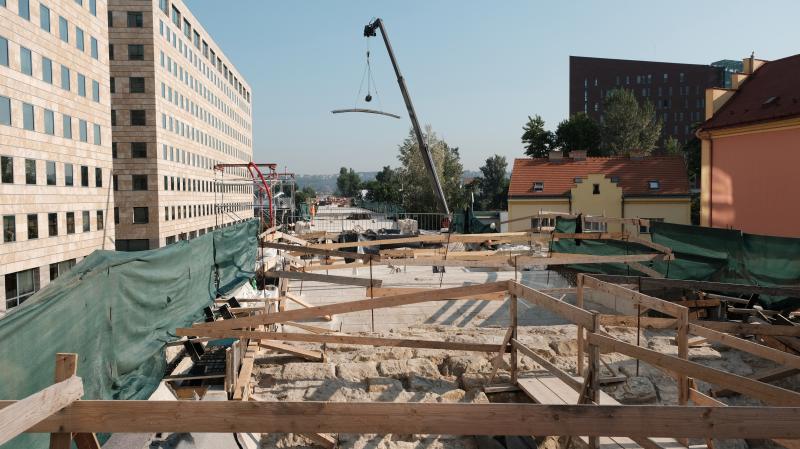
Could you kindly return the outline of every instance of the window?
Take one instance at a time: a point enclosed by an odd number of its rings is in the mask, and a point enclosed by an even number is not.
[[[68,43],[69,41],[69,30],[68,32],[69,27],[68,22],[63,16],[59,16],[59,36],[62,41]]]
[[[191,31],[192,33],[190,22],[184,18],[183,23],[183,30],[184,34],[187,38],[191,38]]]
[[[131,142],[131,158],[147,158],[147,142]]]
[[[9,66],[8,51],[8,42],[6,38],[0,36],[0,64],[5,66]]]
[[[76,26],[75,32],[76,36],[76,48],[81,51],[84,51],[85,47],[84,31],[80,28]]]
[[[44,56],[42,59],[42,80],[52,85],[52,61]]]
[[[109,10],[107,10],[107,23],[109,28],[113,27],[113,11]]]
[[[49,33],[51,31],[50,24],[50,10],[44,5],[40,3],[40,27],[44,30]]]
[[[57,213],[48,213],[48,237],[54,237],[58,235],[58,220]]]
[[[130,110],[130,122],[131,126],[146,126],[146,114],[145,110]]]
[[[91,57],[96,60],[99,59],[98,42],[96,38],[92,37],[90,37],[90,45]]]
[[[169,11],[168,6],[168,0],[159,0],[160,8],[165,14],[168,14]]]
[[[8,156],[0,156],[0,182],[4,183],[13,183],[13,158]]]
[[[90,223],[90,215],[89,211],[82,211],[82,232],[88,232],[91,230]]]
[[[583,181],[584,180],[580,177],[575,177],[573,180],[574,183],[579,184],[577,183],[582,183]]]
[[[108,46],[109,56],[109,60],[114,60],[114,48],[113,44],[109,44]]]
[[[198,32],[196,31],[194,31],[193,35],[193,39],[194,45],[198,50],[201,48],[200,45],[200,36]]]
[[[65,164],[65,186],[73,186],[74,184],[73,171],[73,165],[71,164]]]
[[[172,8],[172,20],[176,27],[180,29],[181,25],[181,15],[179,10],[173,5]]]
[[[3,217],[3,242],[8,243],[16,241],[15,215],[7,215]]]
[[[648,181],[648,186],[650,190],[658,190],[660,187],[660,182],[657,180],[652,180]]]
[[[101,128],[99,124],[93,124],[93,143],[96,145],[101,145]]]
[[[652,222],[664,222],[664,218],[646,218],[642,220],[647,220],[650,222],[646,225],[640,221],[639,232],[641,234],[649,234],[651,231],[652,226]]]
[[[66,220],[67,234],[74,234],[75,232],[75,219],[74,212],[67,212],[66,215]]]
[[[50,282],[69,271],[73,267],[76,265],[76,259],[70,259],[58,263],[54,263],[50,264]]]
[[[112,158],[115,159],[117,158],[117,142],[112,142]]]
[[[119,208],[118,207],[114,207],[113,212],[114,210],[114,220],[115,224],[119,224],[120,222],[119,212]]]
[[[30,13],[29,0],[18,0],[18,12],[19,16],[27,20],[30,20]]]
[[[28,235],[27,236],[28,240],[34,239],[38,239],[38,214],[27,214],[27,231]]]
[[[117,239],[116,242],[115,249],[118,251],[143,251],[149,249],[149,240],[145,239]]]
[[[143,27],[143,12],[133,12],[129,11],[127,14],[127,27],[132,27],[139,28]]]
[[[86,121],[81,119],[79,121],[79,138],[81,142],[88,142],[88,125]]]
[[[103,180],[102,172],[102,168],[96,166],[95,171],[95,187],[102,187],[102,178]]]
[[[117,116],[116,112],[118,111],[112,109],[111,112],[111,126],[117,126]]]
[[[54,161],[46,161],[46,185],[56,185],[56,165]]]
[[[97,226],[97,230],[103,230],[104,228],[104,217],[102,209],[95,212],[97,213],[96,214]]]
[[[128,60],[144,60],[144,45],[138,44],[128,44]]]
[[[141,191],[148,190],[147,175],[132,175],[132,190],[137,191]]]
[[[72,123],[71,116],[65,115],[62,116],[63,137],[66,138],[71,139],[72,137]]]
[[[82,166],[80,167],[81,171],[81,186],[84,187],[88,187],[89,185],[89,173],[88,166]]]
[[[93,101],[98,102],[100,101],[100,89],[99,82],[95,80],[92,80],[92,97]]]
[[[129,85],[130,93],[145,93],[145,79],[142,77],[129,77]]]
[[[607,232],[607,223],[603,222],[593,221],[584,221],[584,232]]]
[[[96,1],[97,0],[89,0],[89,9],[91,14],[96,17],[97,12]]]
[[[133,207],[133,224],[145,224],[149,222],[148,209],[147,207]]]
[[[32,60],[31,53],[30,49],[24,47],[20,47],[20,60],[21,72],[27,75],[32,75]]]
[[[593,184],[593,189],[592,191],[593,195],[599,195],[600,193],[600,185],[598,184]]]
[[[11,105],[9,97],[0,96],[0,124],[11,126]]]
[[[25,166],[26,184],[32,185],[36,184],[36,161],[32,159],[25,159]]]
[[[113,175],[112,179],[113,189],[114,191],[118,191],[118,175]]]
[[[27,103],[23,103],[23,128],[27,130],[34,131],[35,129],[35,116],[34,109],[33,105]]]
[[[115,79],[114,77],[110,77],[110,93],[115,93]]]
[[[533,191],[536,192],[542,192],[544,187],[544,183],[542,182],[535,182],[533,187]]]
[[[67,67],[62,65],[61,68],[61,88],[68,91],[70,90],[70,71]]]
[[[39,290],[39,267],[14,273],[5,274],[5,287],[6,309],[10,309],[18,306]]]
[[[78,95],[82,97],[86,97],[86,80],[84,75],[79,73],[77,75]]]

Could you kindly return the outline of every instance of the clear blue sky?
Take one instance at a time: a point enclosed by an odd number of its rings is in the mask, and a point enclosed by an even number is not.
[[[758,58],[775,59],[800,52],[800,1],[753,1],[553,1],[515,0],[489,1],[455,0],[352,1],[308,0],[187,0],[191,9],[253,88],[255,161],[274,162],[302,175],[336,173],[341,165],[364,171],[378,170],[384,165],[397,166],[397,147],[407,135],[410,124],[383,44],[371,37],[373,71],[383,109],[403,116],[401,120],[363,114],[330,114],[331,109],[353,107],[364,67],[366,45],[362,27],[374,17],[383,18],[421,122],[429,125],[451,145],[459,147],[465,169],[476,169],[495,152],[510,159],[522,156],[521,129],[528,115],[540,114],[553,129],[568,113],[568,57],[573,55],[707,64],[718,59],[741,59],[754,50]]]

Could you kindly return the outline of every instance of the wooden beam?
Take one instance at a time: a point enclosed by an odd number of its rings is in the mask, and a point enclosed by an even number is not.
[[[279,278],[330,283],[337,284],[362,286],[366,287],[371,286],[382,286],[382,280],[378,279],[361,278],[340,276],[318,274],[312,273],[285,271],[267,271],[263,273],[265,277],[272,278]]]
[[[290,292],[286,292],[285,297],[286,298],[305,308],[309,308],[313,307],[313,306],[304,301],[300,296]],[[323,319],[327,321],[332,321],[333,317],[330,315],[326,315],[321,317]]]
[[[316,433],[302,433],[300,435],[310,440],[317,445],[321,446],[325,449],[333,449],[336,447],[337,441],[334,437],[328,434]]]
[[[551,253],[550,257],[516,256],[517,268],[521,268],[539,266],[545,266],[575,264],[613,263],[642,262],[656,260],[668,260],[670,256],[662,254],[615,255],[604,256],[580,254],[562,253]]]
[[[54,383],[56,383],[64,381],[72,377],[77,375],[77,369],[78,355],[75,353],[57,353],[56,356]],[[52,433],[50,436],[50,449],[71,449],[72,437],[71,433],[65,433]]]
[[[363,254],[325,249],[308,246],[301,246],[277,243],[272,243],[268,242],[261,245],[265,247],[304,254],[309,254],[333,257],[341,257],[360,260],[368,261],[371,259],[378,259],[379,257],[368,254]]]
[[[423,288],[387,287],[377,287],[371,288],[367,287],[366,289],[365,296],[375,298],[395,295],[417,293],[434,292],[440,290],[436,288],[431,289],[427,288]],[[504,300],[507,295],[507,291],[476,295],[469,295],[461,297],[453,297],[447,299],[459,299],[463,298],[467,299],[484,300]]]
[[[275,433],[342,433],[484,435],[572,435],[716,438],[800,438],[800,407],[702,407],[615,405],[466,404],[454,403],[387,403],[195,401],[110,401],[78,401],[30,428],[29,432],[106,432],[117,433],[186,432],[239,433],[252,432]],[[16,405],[18,401],[0,401],[0,409],[5,410]],[[19,414],[14,419],[2,423],[19,423]]]
[[[765,359],[773,361],[785,367],[800,369],[800,356],[796,356],[783,351],[778,350],[711,329],[695,324],[689,324],[689,332],[695,335],[706,338],[707,340],[717,342],[738,350],[752,354]]]
[[[576,391],[580,391],[582,384],[570,374],[562,370],[520,342],[515,339],[512,339],[511,344],[517,351],[530,358],[549,372],[557,377]]]
[[[674,356],[660,353],[649,349],[626,343],[616,339],[589,332],[588,336],[589,342],[597,345],[608,352],[616,352],[627,355],[668,371],[697,378],[750,396],[772,405],[783,406],[791,406],[800,404],[800,393],[763,383],[741,376],[712,368]]]
[[[800,297],[800,286],[786,286],[772,287],[705,281],[684,280],[672,279],[658,279],[633,276],[609,275],[591,275],[594,277],[608,282],[638,284],[640,278],[642,285],[642,290],[648,290],[656,288],[681,288],[691,290],[723,292],[741,294],[764,294],[768,295]]]
[[[664,278],[664,275],[657,271],[651,268],[641,264],[637,262],[628,262],[627,265],[636,270],[646,274],[651,277],[656,278]]]
[[[303,246],[309,245],[309,242],[305,240],[282,232],[276,231],[273,235],[277,238],[291,242]]]
[[[588,329],[593,331],[592,324],[592,314],[587,311],[551,296],[521,284],[511,279],[508,283],[510,292],[520,298],[549,310],[555,313],[573,323],[581,325]]]
[[[305,323],[299,323],[289,321],[281,323],[285,326],[289,326],[308,331],[315,334],[339,333],[331,329],[312,325]]]
[[[83,395],[83,385],[81,379],[76,376],[72,376],[66,380],[59,382],[18,401],[12,401],[0,411],[0,446],[39,423],[43,421],[60,410],[80,399]],[[69,433],[69,430],[56,428],[46,433]]]
[[[701,320],[697,321],[693,321],[692,324],[725,333],[740,335],[759,335],[800,337],[800,327],[796,326],[768,325],[713,321],[707,320]],[[637,327],[637,317],[628,315],[604,315],[600,315],[600,324],[607,326],[614,326]],[[662,329],[667,328],[675,328],[676,324],[676,320],[672,318],[664,318],[644,317],[643,315],[638,323],[643,327]]]
[[[322,271],[337,270],[344,269],[363,268],[369,266],[359,262],[352,262],[350,263],[345,263],[325,265],[324,264],[316,265],[307,265],[299,268],[302,272]]]
[[[635,305],[639,305],[646,309],[652,309],[671,316],[677,318],[687,310],[685,307],[651,296],[642,293],[616,284],[602,281],[592,276],[586,275],[584,278],[584,286],[611,294],[617,298],[625,300]]]
[[[322,352],[309,350],[290,345],[283,344],[275,341],[263,340],[258,344],[262,348],[277,351],[296,356],[314,362],[323,362],[324,357]]]
[[[429,340],[388,338],[378,337],[354,336],[342,334],[312,334],[277,332],[227,330],[223,329],[201,329],[193,328],[179,328],[175,330],[177,335],[193,334],[208,335],[220,338],[243,338],[314,343],[343,344],[373,346],[398,347],[486,352],[494,352],[498,350],[498,344],[467,343]]]
[[[240,368],[238,373],[234,373],[236,380],[234,387],[233,400],[242,400],[247,401],[250,393],[250,383],[252,379],[252,374],[254,366],[255,358],[259,350],[258,345],[256,341],[249,341],[247,344],[246,351],[242,359]]]
[[[489,283],[444,289],[439,289],[434,292],[414,293],[340,303],[268,314],[217,321],[210,323],[199,323],[194,325],[193,329],[205,328],[230,329],[252,327],[264,324],[269,324],[315,318],[322,316],[406,305],[432,301],[439,301],[461,296],[507,291],[508,281],[501,281]]]
[[[73,438],[77,449],[101,449],[101,447],[95,433],[73,433]]]

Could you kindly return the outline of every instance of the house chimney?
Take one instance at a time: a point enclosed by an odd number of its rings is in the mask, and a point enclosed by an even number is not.
[[[572,159],[577,161],[580,160],[586,160],[587,156],[587,151],[585,150],[571,150],[569,154]]]
[[[563,152],[559,150],[550,150],[548,153],[548,159],[551,161],[561,161],[563,158]]]

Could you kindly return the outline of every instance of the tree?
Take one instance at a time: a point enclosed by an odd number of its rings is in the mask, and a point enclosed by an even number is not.
[[[389,166],[384,166],[382,170],[376,174],[375,179],[366,183],[365,188],[368,190],[367,195],[367,199],[371,201],[397,204],[401,204],[401,183],[397,172]]]
[[[561,148],[563,152],[568,152],[572,150],[586,150],[588,156],[600,156],[601,132],[600,126],[596,122],[583,112],[579,112],[560,122],[555,133],[555,145]]]
[[[663,154],[668,155],[684,155],[684,149],[678,140],[674,136],[669,136],[664,140],[663,147]]]
[[[362,182],[358,174],[351,168],[349,170],[345,167],[341,167],[337,181],[337,195],[345,197],[354,197],[360,195],[361,186]]]
[[[603,155],[627,155],[632,152],[651,153],[659,139],[662,128],[662,122],[657,118],[654,106],[649,101],[638,102],[631,90],[625,89],[616,89],[609,92],[604,101],[601,128],[601,151]]]
[[[425,167],[413,129],[399,147],[398,158],[402,166],[397,170],[398,181],[402,190],[402,204],[406,210],[414,212],[440,212],[430,177]],[[446,199],[451,210],[457,210],[463,207],[466,203],[461,182],[463,171],[458,148],[449,146],[445,141],[439,139],[428,124],[423,134],[425,140],[433,159]]]
[[[295,204],[299,206],[300,204],[308,202],[316,198],[316,192],[314,188],[310,186],[306,186],[301,189],[295,192]]]
[[[525,154],[531,157],[547,157],[549,150],[554,147],[554,136],[552,132],[545,130],[545,122],[538,114],[532,118],[528,115],[528,121],[523,127],[522,143],[526,144]]]
[[[508,165],[505,157],[496,154],[486,160],[485,165],[479,168],[483,176],[477,179],[479,190],[477,195],[475,208],[481,210],[506,210],[509,181],[506,175]]]

